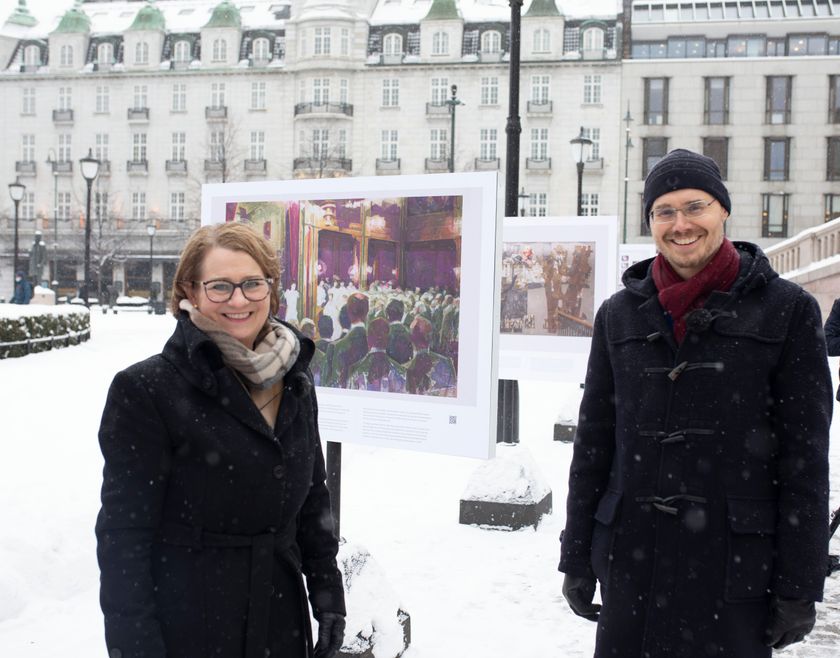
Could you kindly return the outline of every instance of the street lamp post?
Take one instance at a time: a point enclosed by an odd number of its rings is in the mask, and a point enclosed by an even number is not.
[[[14,234],[13,273],[12,280],[16,276],[19,269],[18,253],[19,251],[19,205],[25,194],[25,186],[16,179],[16,182],[8,184],[10,197],[14,203]]]
[[[452,84],[451,87],[451,98],[445,101],[445,104],[449,106],[450,118],[451,118],[450,127],[450,143],[448,167],[450,173],[454,173],[454,158],[455,136],[455,129],[456,107],[463,104],[457,97],[457,85]]]
[[[156,232],[156,226],[153,222],[147,225],[147,233],[150,239],[149,254],[149,267],[150,271],[149,276],[149,299],[151,305],[153,298],[153,243]]]
[[[86,211],[85,221],[84,280],[83,299],[85,306],[89,306],[90,274],[90,249],[91,227],[91,194],[92,184],[98,173],[100,164],[99,160],[93,157],[91,148],[89,150],[88,155],[80,160],[81,173],[87,184]]]
[[[58,298],[58,273],[57,266],[58,256],[57,252],[58,248],[58,186],[58,180],[57,159],[52,148],[49,148],[47,162],[51,166],[54,182],[53,224],[54,228],[53,256],[51,284],[56,294],[56,301]]]
[[[633,120],[630,113],[629,102],[628,103],[627,111],[623,119],[626,125],[625,130],[625,150],[624,173],[624,192],[622,232],[622,243],[627,243],[627,217],[628,195],[629,173],[629,151],[633,146],[630,131],[630,124]]]
[[[577,170],[577,216],[582,216],[582,181],[584,165],[589,153],[589,149],[592,145],[592,141],[584,136],[584,128],[581,126],[579,135],[570,141],[572,148],[572,156],[576,164]]]
[[[525,216],[526,212],[525,206],[525,202],[529,197],[529,195],[525,193],[524,187],[522,187],[520,192],[517,197],[520,201],[519,208],[519,216]]]

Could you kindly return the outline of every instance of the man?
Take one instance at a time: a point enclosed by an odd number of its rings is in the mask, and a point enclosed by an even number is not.
[[[410,330],[410,334],[414,350],[414,356],[406,365],[406,389],[409,393],[416,394],[449,397],[457,397],[457,374],[451,359],[430,350],[433,329],[431,323],[425,317],[419,316],[413,320]]]
[[[387,305],[385,311],[389,326],[387,349],[388,356],[400,364],[405,364],[412,358],[414,350],[410,335],[409,329],[401,322],[404,314],[404,305],[401,300],[396,298],[390,300]]]
[[[815,624],[814,602],[822,600],[827,548],[828,479],[827,448],[832,405],[830,380],[818,306],[813,298],[796,285],[778,277],[757,245],[730,242],[723,233],[732,204],[716,163],[707,157],[682,149],[673,151],[653,167],[644,184],[644,206],[659,255],[630,267],[622,278],[626,288],[605,301],[597,314],[571,469],[560,568],[566,574],[562,591],[574,613],[598,622],[595,657],[703,657],[769,658],[772,650],[802,640]],[[592,603],[597,578],[603,607]]]
[[[348,375],[348,388],[362,390],[401,393],[405,392],[406,378],[406,368],[390,357],[386,352],[389,334],[389,322],[383,318],[376,318],[368,326],[367,340],[369,347],[368,354],[352,366]]]
[[[369,302],[367,296],[359,291],[350,294],[342,311],[346,310],[346,315],[348,319],[348,333],[329,345],[326,354],[326,375],[322,370],[322,380],[321,385],[343,388],[347,388],[349,371],[355,363],[364,358],[368,351],[367,333],[365,323],[369,308]]]
[[[30,303],[33,295],[33,290],[31,285],[24,275],[23,271],[18,271],[15,275],[15,282],[13,295],[10,301],[11,304],[17,304],[26,305]]]

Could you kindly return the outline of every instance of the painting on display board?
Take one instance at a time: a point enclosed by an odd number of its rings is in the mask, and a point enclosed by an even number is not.
[[[273,245],[281,264],[279,316],[316,341],[316,351],[310,366],[318,391],[320,432],[324,440],[356,442],[483,458],[492,456],[495,445],[495,425],[498,304],[496,267],[501,232],[496,213],[496,172],[210,184],[202,187],[202,224],[234,220],[253,224]]]
[[[652,258],[656,255],[656,246],[652,243],[623,243],[619,245],[618,286],[623,288],[622,277],[627,269],[638,262]]]
[[[594,217],[508,218],[504,219],[500,296],[500,347],[499,376],[508,379],[541,380],[582,383],[584,379],[595,315],[601,303],[615,291],[617,263],[617,216]]]

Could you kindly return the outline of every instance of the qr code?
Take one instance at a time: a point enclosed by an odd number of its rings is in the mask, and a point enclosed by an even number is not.
[[[449,424],[457,424],[457,416],[449,416]]]

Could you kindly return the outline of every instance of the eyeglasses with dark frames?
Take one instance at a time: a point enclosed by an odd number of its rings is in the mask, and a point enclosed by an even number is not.
[[[680,208],[666,207],[658,208],[651,211],[650,215],[652,222],[662,224],[675,222],[678,213],[682,213],[685,218],[690,220],[703,217],[707,212],[710,206],[718,200],[714,198],[709,201],[694,201]]]
[[[250,278],[237,283],[224,279],[218,279],[206,281],[196,281],[192,283],[202,285],[209,301],[216,303],[221,303],[229,301],[238,287],[246,299],[253,302],[262,301],[271,293],[272,278]]]

